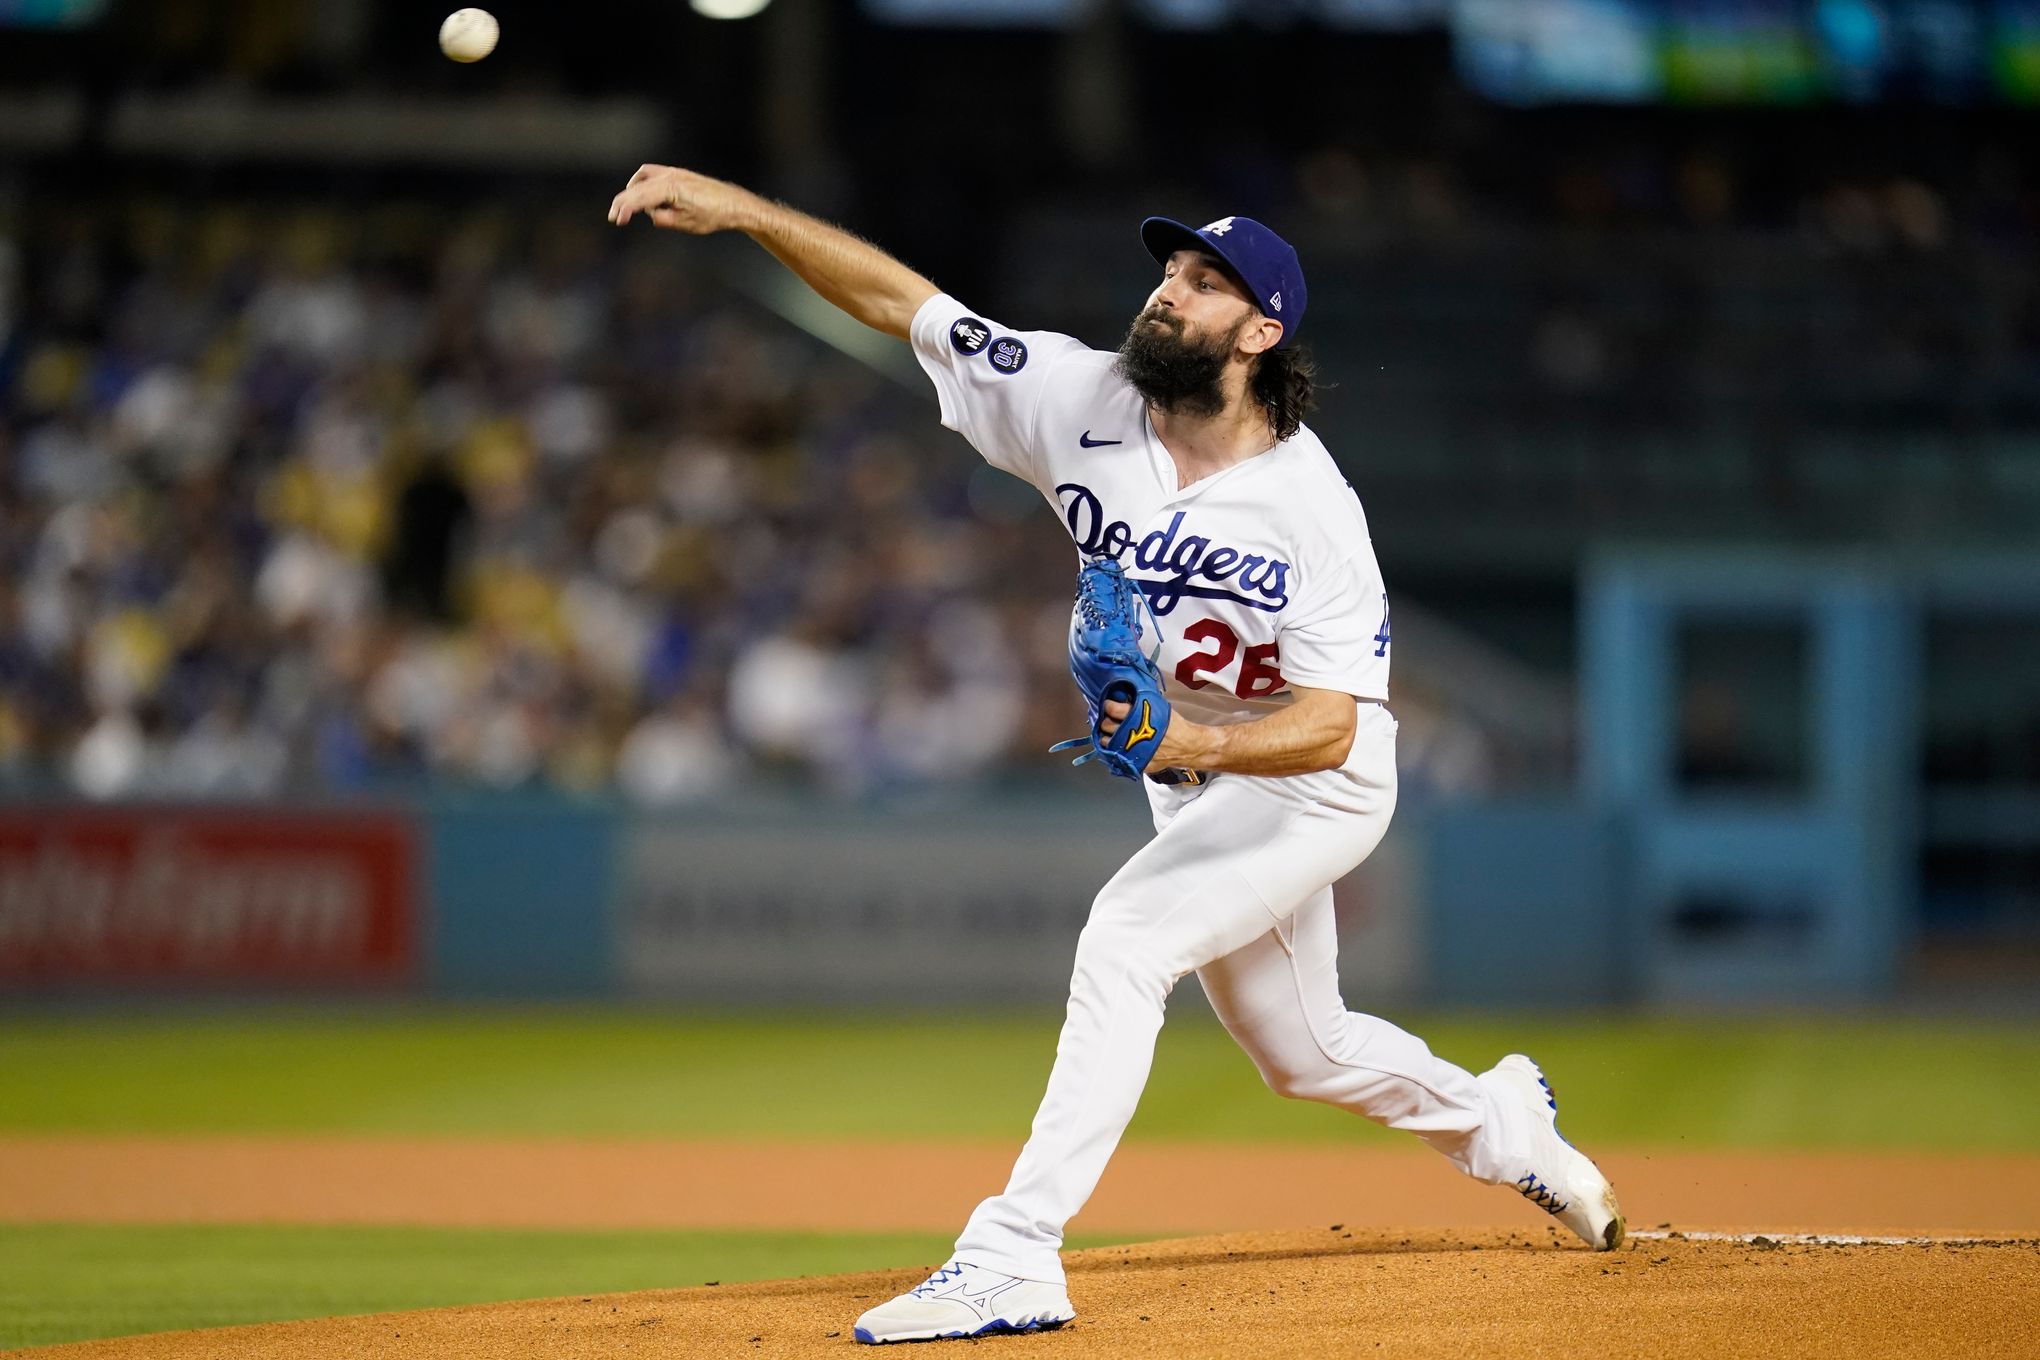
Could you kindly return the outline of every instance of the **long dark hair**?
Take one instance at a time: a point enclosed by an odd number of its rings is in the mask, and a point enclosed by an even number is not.
[[[1317,405],[1316,368],[1314,358],[1306,348],[1297,345],[1265,351],[1260,355],[1250,379],[1252,395],[1264,408],[1278,440],[1287,440],[1297,432],[1305,415]]]

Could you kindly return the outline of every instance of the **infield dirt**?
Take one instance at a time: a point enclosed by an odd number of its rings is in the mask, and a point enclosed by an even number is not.
[[[105,1136],[0,1137],[0,1221],[107,1223],[289,1223],[588,1229],[758,1229],[827,1232],[954,1231],[984,1194],[1004,1183],[1016,1147],[1006,1142],[812,1142]],[[2040,1156],[1659,1150],[1600,1154],[1634,1223],[1734,1231],[2017,1237],[2040,1235]],[[1116,1155],[1076,1231],[1129,1238],[1292,1228],[1341,1220],[1352,1228],[1529,1229],[1547,1221],[1517,1196],[1470,1181],[1418,1145],[1127,1144]]]
[[[992,1356],[1679,1356],[2040,1356],[2040,1157],[1640,1151],[1603,1156],[1639,1235],[1616,1254],[1587,1253],[1515,1196],[1468,1181],[1419,1148],[1132,1144],[1122,1150],[1078,1226],[1091,1234],[1194,1233],[1220,1224],[1261,1230],[1071,1253],[1068,1262],[1079,1321],[1052,1334],[953,1344],[933,1356],[993,1345]],[[0,1137],[0,1218],[18,1221],[383,1223],[446,1226],[882,1229],[946,1230],[1003,1174],[1013,1150],[1005,1145],[337,1138]],[[861,1310],[917,1282],[936,1261],[878,1273],[693,1288],[304,1321],[79,1343],[32,1354],[110,1360],[528,1357],[850,1354],[849,1326]],[[1785,1233],[1898,1234],[1970,1239],[1894,1244],[1794,1242]],[[1775,1235],[1747,1243],[1684,1235],[1702,1229]]]
[[[1067,1263],[1079,1320],[1053,1333],[934,1344],[908,1356],[1121,1357],[1205,1356],[1590,1357],[1897,1356],[2032,1357],[2040,1347],[2040,1241],[1852,1245],[1646,1237],[1608,1255],[1554,1246],[1548,1230],[1509,1233],[1363,1232],[1329,1228],[1200,1238],[1071,1253]],[[860,1310],[919,1281],[920,1269],[329,1319],[78,1343],[24,1354],[74,1360],[275,1360],[340,1356],[419,1360],[615,1357],[823,1356],[853,1354],[849,1326]]]

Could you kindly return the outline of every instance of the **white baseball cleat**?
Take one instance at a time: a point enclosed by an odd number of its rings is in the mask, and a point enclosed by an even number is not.
[[[995,1333],[1047,1330],[1071,1321],[1076,1316],[1064,1286],[1017,1278],[980,1266],[952,1261],[933,1273],[926,1282],[892,1300],[866,1311],[854,1325],[855,1340],[865,1344],[973,1337]]]
[[[1565,1224],[1597,1252],[1620,1247],[1627,1228],[1611,1184],[1592,1161],[1566,1141],[1556,1128],[1557,1099],[1536,1064],[1524,1054],[1510,1054],[1479,1077],[1521,1100],[1532,1113],[1534,1145],[1528,1167],[1513,1185],[1519,1192]]]

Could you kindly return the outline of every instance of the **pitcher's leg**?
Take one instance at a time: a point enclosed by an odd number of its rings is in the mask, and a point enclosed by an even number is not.
[[[1050,1082],[1005,1192],[980,1204],[957,1242],[956,1259],[1026,1279],[1061,1281],[1058,1255],[1065,1225],[1089,1198],[1134,1110],[1147,1079],[1168,993],[1181,976],[1265,933],[1273,920],[1239,869],[1248,848],[1267,844],[1293,815],[1294,801],[1277,799],[1247,781],[1222,781],[1184,810],[1101,890],[1078,944],[1069,1005]]]
[[[1470,1073],[1433,1055],[1421,1039],[1380,1018],[1348,1012],[1338,990],[1336,929],[1331,890],[1313,895],[1290,919],[1251,944],[1200,969],[1200,980],[1220,1020],[1278,1094],[1332,1104],[1387,1126],[1414,1133],[1475,1178],[1491,1182],[1512,1180],[1529,1130],[1521,1107],[1503,1100]]]

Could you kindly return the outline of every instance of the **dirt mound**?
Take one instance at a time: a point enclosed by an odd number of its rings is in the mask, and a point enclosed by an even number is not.
[[[1075,1253],[1067,1259],[1078,1321],[1050,1334],[937,1344],[936,1357],[982,1346],[1029,1357],[1290,1356],[1912,1356],[2029,1357],[2040,1352],[2040,1241],[1886,1243],[1641,1235],[1611,1255],[1558,1247],[1555,1231],[1471,1234],[1331,1229],[1197,1238]],[[862,1309],[919,1281],[929,1266],[885,1272],[330,1319],[88,1342],[18,1354],[73,1360],[273,1360],[339,1356],[431,1360],[471,1356],[567,1360],[578,1357],[849,1356],[851,1322]]]

